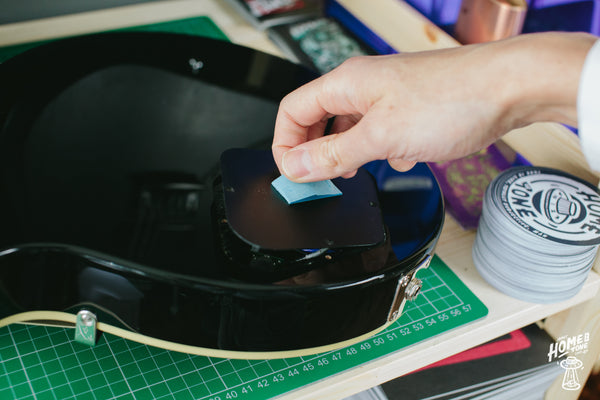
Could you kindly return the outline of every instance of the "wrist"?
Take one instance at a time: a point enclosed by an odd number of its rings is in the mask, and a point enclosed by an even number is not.
[[[577,126],[577,95],[582,68],[589,50],[597,38],[591,35],[582,33],[542,33],[521,36],[496,43],[499,49],[496,56],[497,66],[505,73],[500,73],[502,86],[499,91],[508,126],[512,129],[528,125],[535,122],[552,121]]]

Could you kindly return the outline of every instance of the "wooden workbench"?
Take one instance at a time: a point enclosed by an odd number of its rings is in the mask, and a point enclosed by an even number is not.
[[[480,321],[458,328],[429,340],[333,377],[292,392],[284,397],[289,399],[342,398],[399,376],[534,322],[542,322],[554,336],[573,335],[589,332],[593,339],[589,352],[581,358],[586,369],[579,374],[587,376],[600,352],[600,277],[596,272],[592,272],[581,292],[568,301],[547,305],[526,303],[502,294],[487,284],[476,271],[471,256],[475,232],[462,230],[453,219],[447,216],[437,252],[442,259],[489,308],[489,315]],[[203,15],[209,16],[233,42],[281,56],[280,52],[264,33],[253,28],[222,1],[214,0],[171,0],[17,23],[0,26],[0,46],[95,32]],[[599,178],[589,170],[580,151],[577,138],[565,128],[556,124],[537,124],[510,133],[503,140],[534,164],[553,167],[572,173],[596,184]],[[378,25],[388,27],[378,33],[400,51],[419,51],[459,45],[455,41],[402,2],[397,0],[393,6],[393,20]],[[373,18],[391,19],[392,13],[385,9],[377,9],[371,2],[358,0],[339,0],[350,10],[361,17],[371,27],[379,24]],[[579,393],[563,391],[557,381],[547,395],[548,399],[576,399]],[[389,32],[392,26],[397,26],[397,32]],[[597,262],[595,269],[600,272]]]

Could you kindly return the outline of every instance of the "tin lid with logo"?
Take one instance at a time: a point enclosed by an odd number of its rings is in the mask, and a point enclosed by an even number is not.
[[[481,276],[489,283],[504,293],[522,300],[540,303],[550,303],[565,300],[573,296],[581,289],[593,264],[600,242],[600,194],[594,186],[576,177],[554,169],[538,167],[515,167],[501,173],[493,180],[486,191],[473,250],[473,261]]]
[[[505,225],[507,221],[519,227],[521,232],[527,232],[528,236],[540,238],[541,242],[548,241],[579,246],[591,246],[600,244],[600,195],[598,189],[590,184],[574,176],[554,169],[541,167],[516,167],[503,172],[492,182],[487,194],[487,204],[494,210],[489,214],[498,225]],[[512,227],[511,231],[518,234]]]

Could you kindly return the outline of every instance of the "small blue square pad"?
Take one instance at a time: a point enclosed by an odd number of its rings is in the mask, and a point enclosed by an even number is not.
[[[301,183],[293,182],[282,175],[271,183],[272,186],[281,197],[283,197],[288,204],[293,204],[342,195],[342,193],[334,184],[331,180],[327,180],[315,182]]]

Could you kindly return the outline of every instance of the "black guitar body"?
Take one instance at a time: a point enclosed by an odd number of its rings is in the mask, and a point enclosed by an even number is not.
[[[441,231],[444,209],[438,184],[425,164],[406,174],[395,173],[384,163],[374,163],[365,167],[376,180],[386,231],[386,242],[362,253],[352,252],[352,259],[332,249],[308,269],[269,276],[253,279],[252,269],[242,275],[225,264],[223,254],[229,252],[218,225],[227,219],[215,216],[215,198],[219,197],[220,155],[229,148],[269,149],[279,100],[288,92],[315,77],[311,72],[284,60],[225,42],[189,36],[151,33],[117,33],[60,40],[31,50],[0,65],[0,325],[15,322],[43,322],[72,321],[75,314],[84,309],[96,314],[100,327],[115,327],[135,340],[158,339],[153,344],[203,354],[230,357],[268,357],[318,351],[366,336],[396,319],[404,303],[404,292],[416,270],[427,263]],[[339,221],[350,229],[361,229],[350,220]]]

